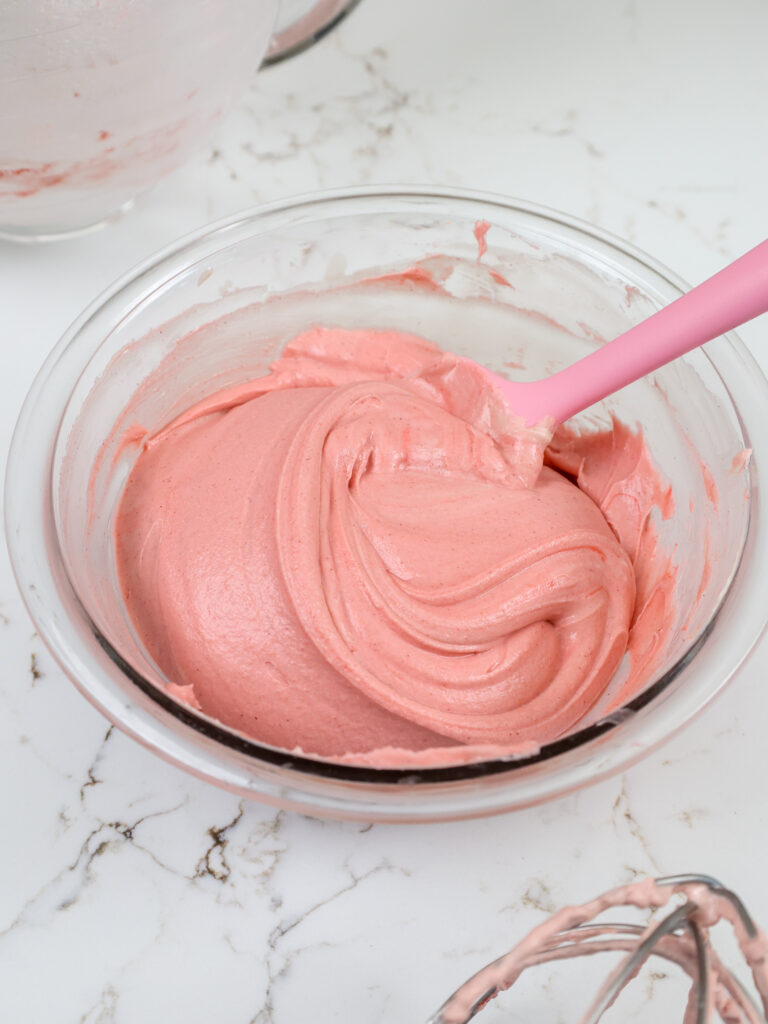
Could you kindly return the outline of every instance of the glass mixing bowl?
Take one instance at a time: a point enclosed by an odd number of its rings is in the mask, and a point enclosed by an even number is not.
[[[164,175],[181,165],[214,129],[240,97],[266,51],[269,64],[301,51],[331,30],[360,0],[112,0],[104,5],[91,0],[3,0],[0,13],[0,238],[40,240],[94,227],[126,207]]]
[[[222,387],[262,374],[287,340],[312,323],[399,328],[434,339],[443,347],[525,379],[553,371],[680,295],[682,284],[650,259],[587,225],[528,204],[461,192],[354,190],[267,207],[207,229],[166,250],[130,274],[92,305],[68,331],[43,365],[22,410],[9,455],[6,510],[9,547],[19,586],[40,634],[69,677],[113,723],[168,760],[231,791],[316,815],[403,821],[470,817],[530,805],[598,780],[635,762],[690,720],[732,678],[766,625],[768,540],[760,509],[757,480],[768,470],[768,449],[760,440],[768,387],[754,361],[734,335],[720,339],[622,391],[578,419],[586,426],[606,425],[613,414],[629,425],[641,423],[653,460],[672,486],[676,515],[657,525],[660,541],[677,566],[674,620],[647,687],[621,710],[601,720],[595,714],[576,731],[524,758],[420,769],[379,769],[327,762],[265,746],[178,702],[133,632],[117,583],[111,530],[121,488],[136,456],[136,447],[119,443],[123,428],[139,423],[151,431],[200,398]],[[387,288],[366,282],[388,275]],[[172,373],[164,360],[175,351]]]

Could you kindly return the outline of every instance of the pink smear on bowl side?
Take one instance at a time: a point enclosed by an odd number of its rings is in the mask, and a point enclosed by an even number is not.
[[[747,449],[745,448],[734,456],[732,461],[730,473],[736,474],[744,471],[749,465],[752,455],[752,449]]]
[[[478,262],[482,260],[487,251],[487,234],[491,225],[487,220],[480,220],[476,222],[474,229],[474,235],[476,239],[478,247]]]

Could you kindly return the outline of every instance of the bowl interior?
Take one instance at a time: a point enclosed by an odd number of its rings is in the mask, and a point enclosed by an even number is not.
[[[54,453],[52,494],[58,541],[71,584],[91,620],[109,643],[143,678],[160,687],[167,681],[143,648],[126,613],[117,582],[112,532],[121,490],[139,452],[130,440],[133,427],[154,431],[196,401],[225,386],[263,375],[288,340],[313,324],[397,328],[433,339],[443,348],[476,360],[501,373],[528,380],[551,373],[625,330],[680,293],[674,286],[638,261],[581,232],[529,213],[494,220],[485,236],[471,216],[430,212],[427,202],[419,209],[316,217],[300,209],[271,227],[268,216],[259,230],[217,246],[215,236],[198,257],[170,259],[163,275],[143,275],[97,313],[89,326],[104,337],[83,370],[64,412]],[[747,533],[750,511],[748,475],[733,468],[745,446],[738,416],[725,385],[704,351],[696,351],[576,418],[585,430],[609,426],[613,415],[631,427],[641,424],[653,461],[672,488],[676,513],[667,521],[655,516],[660,558],[671,557],[675,569],[674,622],[659,651],[646,686],[675,675],[711,623],[736,573]],[[124,677],[127,696],[135,685]]]

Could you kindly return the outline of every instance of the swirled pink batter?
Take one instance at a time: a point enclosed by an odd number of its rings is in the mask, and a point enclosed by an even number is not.
[[[316,328],[293,340],[267,377],[215,394],[147,441],[125,488],[116,525],[118,568],[125,601],[142,640],[178,692],[210,715],[264,743],[326,757],[379,765],[446,763],[531,750],[572,730],[592,709],[617,707],[642,684],[671,601],[672,572],[657,551],[650,510],[669,511],[669,493],[655,474],[641,437],[622,427],[581,438],[560,431],[546,451],[547,431],[522,430],[478,370],[419,338],[392,332]],[[631,666],[619,693],[608,688],[627,650]]]

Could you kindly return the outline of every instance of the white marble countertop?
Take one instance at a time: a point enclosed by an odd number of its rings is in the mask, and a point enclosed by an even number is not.
[[[370,826],[312,820],[235,799],[170,767],[106,724],[55,667],[23,610],[4,552],[0,566],[0,1020],[12,1024],[287,1024],[422,1022],[464,976],[506,948],[551,910],[637,876],[686,870],[709,871],[734,884],[761,921],[768,922],[766,761],[768,645],[764,643],[731,687],[688,730],[626,775],[536,809],[478,822],[423,826]],[[4,350],[0,383],[0,446],[4,457],[22,397],[48,350],[86,302],[137,261],[189,229],[257,202],[337,185],[402,182],[459,185],[514,195],[567,211],[629,239],[690,280],[699,280],[766,236],[768,8],[764,0],[643,0],[524,3],[496,0],[366,0],[339,30],[303,56],[263,73],[205,150],[117,224],[95,234],[49,246],[0,246],[0,329]],[[568,988],[555,989],[544,974],[539,992],[545,1021],[570,1021]],[[766,322],[741,333],[768,369]]]

